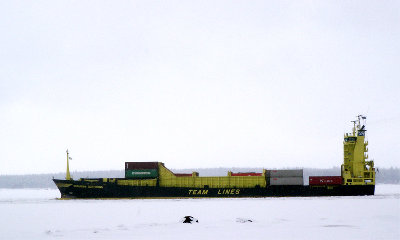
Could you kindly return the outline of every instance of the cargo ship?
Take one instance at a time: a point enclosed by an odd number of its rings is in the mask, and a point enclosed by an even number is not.
[[[207,198],[270,197],[297,197],[320,196],[345,196],[374,195],[375,187],[375,173],[374,162],[368,159],[368,143],[365,139],[366,129],[365,125],[366,117],[359,114],[353,124],[352,132],[344,135],[343,147],[344,161],[341,167],[341,176],[309,176],[309,184],[304,186],[304,175],[302,169],[282,170],[272,170],[264,169],[260,172],[236,173],[229,171],[226,176],[205,177],[199,176],[198,171],[184,174],[171,172],[162,162],[125,162],[125,178],[82,178],[75,180],[71,178],[69,167],[69,154],[67,149],[67,164],[66,179],[53,179],[61,194],[61,198],[185,198]]]

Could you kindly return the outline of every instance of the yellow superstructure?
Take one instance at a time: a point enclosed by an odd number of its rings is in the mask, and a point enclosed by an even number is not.
[[[346,133],[344,137],[344,164],[342,164],[341,171],[344,183],[344,185],[375,185],[375,170],[373,161],[368,161],[368,147],[368,141],[365,141],[365,132],[366,134],[365,124],[366,116],[358,115],[356,121],[352,121],[353,123],[353,128],[352,133]]]

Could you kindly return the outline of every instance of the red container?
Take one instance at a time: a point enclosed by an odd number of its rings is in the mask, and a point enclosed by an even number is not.
[[[175,176],[180,177],[187,177],[192,176],[192,173],[175,173],[174,172]]]
[[[341,176],[309,176],[309,185],[341,185],[343,182],[343,180]]]
[[[248,172],[243,173],[239,172],[240,173],[231,173],[231,176],[262,176],[262,173]]]
[[[125,170],[130,170],[147,169],[158,169],[158,162],[125,162]]]

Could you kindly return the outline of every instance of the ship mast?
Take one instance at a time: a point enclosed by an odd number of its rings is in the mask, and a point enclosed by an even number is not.
[[[69,161],[70,159],[68,149],[66,150],[67,156],[67,163],[66,176],[66,180],[71,180],[71,178],[69,168]]]

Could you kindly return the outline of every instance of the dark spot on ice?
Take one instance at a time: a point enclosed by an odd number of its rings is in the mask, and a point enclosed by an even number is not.
[[[195,218],[191,216],[186,216],[182,219],[182,223],[188,223],[192,224],[193,223],[197,223],[199,222],[198,219]]]
[[[250,219],[238,218],[237,217],[236,222],[243,223],[252,222],[254,221]]]

